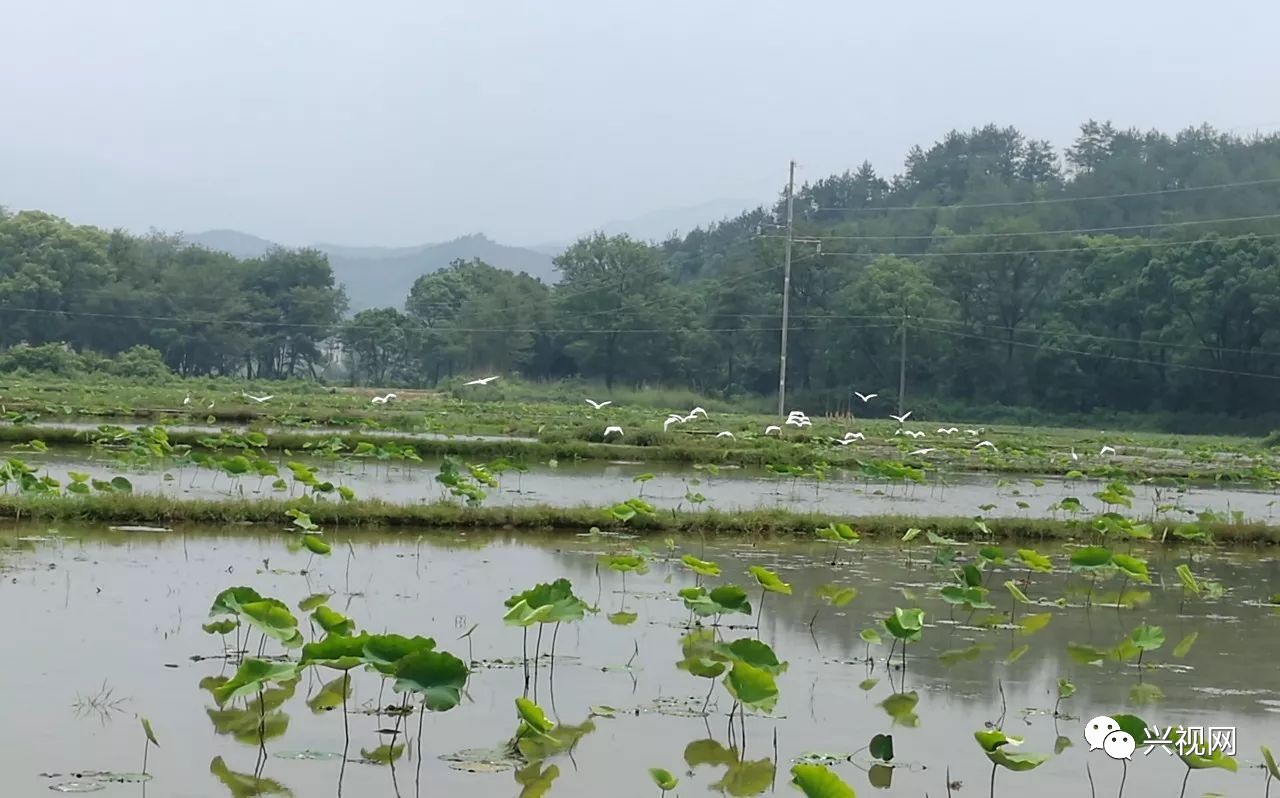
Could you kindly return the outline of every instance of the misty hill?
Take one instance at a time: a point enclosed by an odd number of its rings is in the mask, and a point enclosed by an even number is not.
[[[346,287],[352,313],[366,308],[387,306],[401,307],[413,283],[419,276],[439,270],[455,260],[479,259],[499,268],[515,272],[525,272],[548,283],[556,280],[551,254],[524,248],[508,246],[493,241],[482,234],[474,234],[447,242],[399,248],[365,247],[319,244],[312,246],[328,255],[337,281]],[[241,258],[259,257],[275,244],[269,241],[235,230],[214,230],[186,236],[187,241]]]

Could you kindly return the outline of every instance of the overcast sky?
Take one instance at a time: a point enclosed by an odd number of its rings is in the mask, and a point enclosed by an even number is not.
[[[996,121],[1063,145],[1087,117],[1170,129],[1204,121],[1240,132],[1280,128],[1279,3],[1109,0],[864,3],[853,0],[645,0],[506,0],[341,0],[115,0],[5,2],[0,25],[0,203],[14,209],[39,207],[83,223],[188,232],[232,227],[290,245],[313,243],[408,245],[482,231],[506,243],[530,244],[567,239],[612,221],[722,199],[768,200],[784,182],[788,158],[801,162],[800,177],[817,178],[868,159],[885,173],[897,172],[909,145],[934,141],[948,129]]]

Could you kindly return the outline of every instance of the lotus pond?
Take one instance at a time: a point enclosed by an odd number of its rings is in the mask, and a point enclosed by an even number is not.
[[[457,496],[439,477],[451,467],[469,486],[469,498],[486,506],[611,506],[638,496],[657,508],[734,511],[770,508],[863,517],[881,515],[1070,518],[1117,510],[1133,516],[1179,522],[1207,520],[1275,523],[1280,496],[1274,489],[1166,478],[1143,480],[1001,476],[977,473],[952,474],[874,462],[862,468],[800,469],[587,461],[541,462],[526,466],[505,460],[473,464],[454,459],[360,456],[321,456],[312,452],[239,454],[237,450],[201,459],[121,456],[119,452],[85,447],[58,447],[20,453],[21,462],[57,483],[52,493],[64,492],[85,474],[102,481],[123,476],[133,491],[189,499],[289,497],[315,493],[314,484],[330,484],[330,495],[414,505]],[[301,464],[306,470],[291,469],[289,463]]]
[[[837,524],[823,540],[758,543],[692,539],[648,541],[605,535],[323,533],[299,512],[290,531],[244,527],[145,531],[19,526],[0,531],[0,585],[12,647],[4,658],[0,763],[13,796],[84,789],[111,795],[213,796],[612,795],[792,794],[793,766],[809,797],[844,796],[832,775],[863,795],[1028,795],[1058,798],[1099,795],[1263,795],[1267,777],[1260,746],[1280,744],[1280,606],[1280,564],[1273,550],[1162,546],[1109,539],[1090,546],[997,549],[919,534],[893,545],[858,542]],[[1087,748],[1082,727],[1098,714],[1159,726],[1235,726],[1238,756],[1183,760],[1160,750],[1120,763]]]

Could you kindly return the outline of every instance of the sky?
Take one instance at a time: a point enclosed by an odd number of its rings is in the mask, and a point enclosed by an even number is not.
[[[1280,48],[1273,46],[1280,15],[1278,3],[1118,0],[861,3],[850,0],[645,0],[371,0],[220,0],[214,4],[163,0],[7,2],[0,33],[0,204],[12,209],[40,208],[81,223],[183,233],[230,227],[288,245],[316,243],[404,246],[480,232],[510,245],[560,242],[619,221],[767,202],[784,186],[789,159],[799,161],[798,180],[814,180],[868,160],[887,175],[898,171],[911,144],[929,145],[948,130],[995,122],[1065,146],[1086,118],[1171,130],[1203,122],[1242,133],[1280,130]]]

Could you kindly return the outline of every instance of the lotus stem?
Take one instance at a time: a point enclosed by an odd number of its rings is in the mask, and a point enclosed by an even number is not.
[[[142,768],[142,774],[146,775],[147,772],[149,747],[149,738],[144,738],[144,758]]]
[[[343,760],[340,769],[340,774],[337,791],[339,798],[342,794],[342,787],[348,755],[350,738],[349,737],[349,728],[347,702],[347,695],[349,683],[349,670],[345,670],[343,674],[342,698],[343,702],[344,742]]]
[[[523,637],[522,649],[523,653],[524,687],[524,694],[526,698],[529,692],[530,678],[527,650],[528,627],[527,626],[522,629]]]
[[[1123,791],[1127,777],[1127,760],[1122,759],[1122,777],[1117,798],[1122,798],[1123,794]]]
[[[1186,787],[1188,779],[1191,772],[1191,770],[1188,766],[1186,773],[1182,782],[1181,790],[1179,794],[1179,798],[1185,798]]]
[[[539,623],[538,630],[538,634],[535,646],[534,669],[534,681],[533,686],[534,700],[536,703],[538,691],[538,673],[540,661],[540,649],[543,630],[543,624]]]
[[[420,783],[422,756],[421,752],[422,744],[422,735],[423,721],[425,713],[425,699],[420,707],[417,746],[417,761],[415,779],[415,796],[420,795]]]
[[[994,798],[995,793],[994,792],[995,782],[998,765],[993,763],[990,780],[990,798]]]

